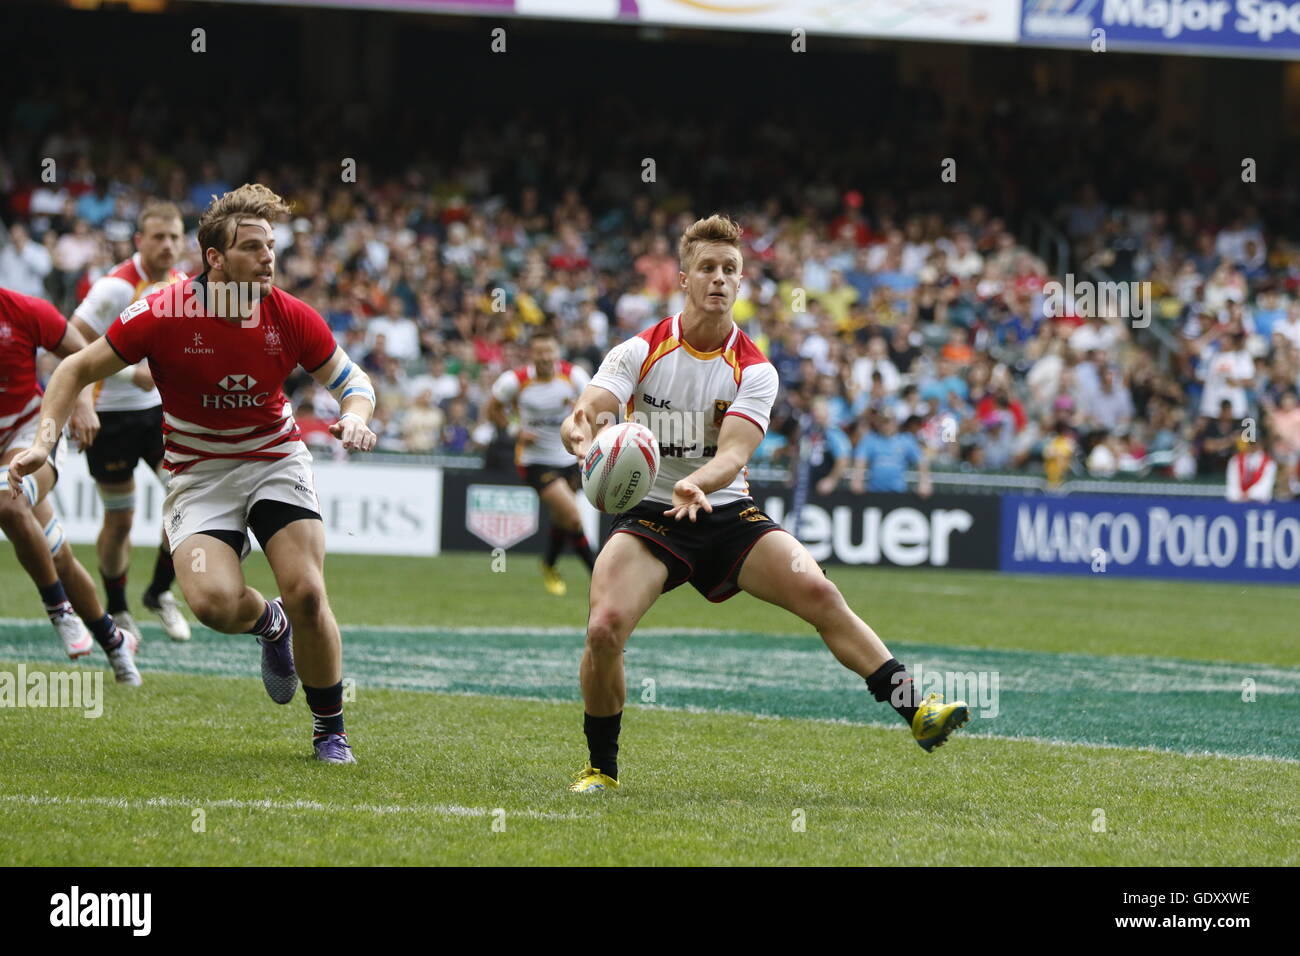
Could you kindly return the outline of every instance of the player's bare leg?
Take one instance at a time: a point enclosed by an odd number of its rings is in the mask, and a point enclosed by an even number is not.
[[[58,548],[52,556],[53,567],[58,578],[63,584],[69,601],[76,612],[86,622],[97,620],[104,615],[105,609],[99,600],[94,580],[88,571],[75,556],[71,547],[66,545]],[[39,529],[44,529],[55,516],[52,506],[47,499],[41,501],[31,513]]]
[[[313,719],[313,742],[318,759],[333,763],[354,763],[343,722],[341,636],[337,621],[329,605],[324,580],[325,539],[322,521],[312,519],[291,521],[272,535],[266,545],[266,554],[280,589],[282,603],[292,624],[293,648],[297,668]]]
[[[574,491],[565,479],[557,479],[548,484],[540,493],[540,498],[551,519],[550,541],[543,559],[543,571],[548,591],[558,596],[565,594],[565,585],[555,568],[555,560],[569,543],[591,571],[594,567],[595,559],[585,535]]]
[[[172,641],[183,642],[191,639],[191,629],[181,610],[171,589],[176,577],[173,556],[165,528],[155,558],[153,576],[142,597],[142,604],[149,610],[158,616],[165,632]],[[165,493],[171,476],[159,461],[154,470]]]
[[[131,480],[118,483],[98,483],[97,487],[103,508],[103,523],[95,543],[100,575],[105,587],[108,610],[122,626],[140,637],[139,627],[130,614],[126,597],[126,583],[130,560],[130,533],[134,518],[135,483]]]
[[[55,483],[56,474],[52,466],[47,463],[24,480],[24,494],[15,498],[7,493],[0,494],[0,529],[12,544],[19,562],[38,588],[45,588],[57,582],[58,576],[42,528],[33,515],[33,508],[43,500]],[[7,469],[8,462],[17,455],[18,449],[11,449],[0,460],[0,469]]]
[[[909,725],[921,746],[928,751],[942,744],[950,733],[969,719],[967,704],[959,701],[944,705],[939,701],[922,700],[905,667],[892,656],[879,636],[850,608],[835,584],[829,580],[804,546],[788,532],[775,529],[758,540],[746,557],[737,582],[750,595],[790,611],[814,627],[840,664],[860,675],[877,701],[888,702]]]
[[[848,606],[836,585],[828,579],[802,543],[785,531],[772,531],[757,541],[745,559],[738,581],[741,588],[755,597],[790,611],[814,627],[839,662],[866,680],[892,658],[881,638]]]
[[[144,606],[158,616],[168,637],[174,642],[185,642],[191,638],[191,629],[179,607],[171,588],[176,576],[173,557],[167,534],[164,530],[155,560],[153,579],[141,598]],[[167,486],[164,478],[163,487]]]
[[[617,781],[618,736],[626,695],[623,649],[635,626],[660,595],[667,576],[667,568],[648,551],[649,546],[630,533],[611,534],[596,560],[591,583],[586,642],[580,668],[580,678],[586,714],[584,728],[588,740],[590,761],[588,769],[599,773],[582,775],[573,788],[581,792],[604,788],[602,783],[591,781],[602,775]]]
[[[323,574],[325,547],[323,523],[318,520],[304,519],[287,524],[273,535],[266,544],[266,555],[275,576],[284,607],[293,625],[295,661],[300,678],[309,686],[329,686],[341,680],[341,639],[339,627],[328,603]]]
[[[259,592],[248,586],[244,578],[238,555],[229,544],[209,534],[198,533],[188,536],[173,553],[178,580],[187,603],[200,622],[218,632],[232,634],[249,632],[264,612],[267,601]]]
[[[16,498],[0,493],[0,528],[13,543],[19,560],[39,591],[47,613],[70,658],[76,659],[90,653],[94,642],[98,642],[110,660],[118,683],[139,685],[141,680],[133,659],[135,641],[127,638],[99,603],[93,581],[62,539],[62,532],[46,497],[57,480],[53,467],[47,462],[25,481],[25,493]],[[13,449],[5,458],[4,465],[18,452]]]

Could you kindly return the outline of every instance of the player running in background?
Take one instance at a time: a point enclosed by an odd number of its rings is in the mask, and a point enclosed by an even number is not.
[[[38,589],[48,615],[72,660],[90,654],[93,638],[105,650],[118,682],[138,686],[142,681],[134,663],[135,636],[119,628],[99,602],[92,577],[76,559],[46,496],[56,483],[64,449],[59,428],[50,432],[52,452],[41,466],[11,480],[19,495],[0,494],[0,529],[13,545],[17,558]],[[11,462],[36,440],[42,392],[36,376],[36,353],[41,347],[62,358],[72,355],[86,345],[78,332],[48,302],[0,288],[0,475],[7,476]],[[88,396],[81,396],[71,416],[70,431],[82,444],[90,443],[99,424]]]
[[[936,693],[922,700],[904,665],[894,659],[876,633],[855,614],[803,545],[755,507],[745,476],[746,465],[763,436],[778,389],[777,371],[731,319],[742,270],[739,226],[717,214],[688,227],[679,244],[679,284],[686,296],[684,310],[611,349],[561,430],[565,446],[582,460],[599,429],[618,420],[620,408],[650,425],[660,443],[663,464],[645,501],[619,516],[598,557],[592,579],[586,641],[580,672],[590,762],[569,789],[585,793],[618,787],[618,740],[626,693],[622,651],[633,629],[660,594],[688,581],[711,602],[723,602],[741,590],[788,610],[815,627],[838,661],[863,678],[876,701],[890,703],[925,750],[933,750],[970,717],[964,701],[944,705]]]
[[[564,447],[559,430],[564,418],[590,380],[584,370],[560,359],[559,345],[553,335],[541,331],[530,338],[530,364],[502,373],[494,385],[487,409],[488,418],[503,432],[508,426],[507,407],[516,408],[520,423],[516,448],[516,462],[522,479],[537,491],[551,518],[550,539],[542,564],[544,583],[548,592],[559,597],[566,593],[566,586],[554,564],[567,541],[591,571],[596,560],[584,533],[575,493],[581,482],[576,458]]]
[[[340,401],[341,414],[329,430],[347,449],[371,450],[377,437],[367,426],[375,398],[367,376],[338,348],[323,317],[298,299],[274,287],[275,256],[272,220],[290,213],[284,201],[262,185],[245,185],[214,200],[199,220],[198,237],[206,270],[200,276],[172,285],[129,306],[98,341],[63,363],[51,379],[41,411],[42,427],[32,448],[18,456],[10,470],[10,488],[44,465],[53,447],[47,436],[66,420],[81,389],[147,357],[164,404],[165,466],[171,475],[164,507],[165,531],[178,560],[177,575],[187,603],[201,622],[219,632],[255,634],[262,648],[262,682],[275,703],[289,703],[301,678],[312,715],[314,756],[329,763],[355,763],[343,724],[340,633],[324,585],[325,537],[307,451],[281,385],[299,364]],[[240,562],[249,551],[248,530],[260,541],[282,595],[271,602],[246,584]]]
[[[103,525],[96,544],[100,572],[105,588],[109,612],[119,624],[140,638],[140,630],[130,612],[125,590],[131,550],[130,537],[135,505],[134,473],[138,461],[144,460],[166,486],[165,474],[161,470],[163,455],[162,404],[146,362],[135,364],[93,386],[101,430],[86,451],[89,471],[95,481],[104,510]],[[184,232],[179,208],[170,203],[148,204],[139,215],[135,237],[136,253],[96,281],[73,314],[72,323],[88,342],[99,338],[126,307],[168,284],[186,279],[185,273],[173,267],[181,252]],[[159,616],[166,632],[173,641],[188,641],[191,631],[170,590],[175,574],[165,534],[155,561],[153,578],[143,597],[143,604]]]

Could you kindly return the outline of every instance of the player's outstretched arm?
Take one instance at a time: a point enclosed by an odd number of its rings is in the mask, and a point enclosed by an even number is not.
[[[672,507],[663,513],[679,520],[684,516],[694,521],[700,508],[711,513],[712,508],[707,499],[708,494],[728,485],[748,462],[763,438],[763,431],[752,422],[737,415],[726,415],[720,428],[717,452],[712,460],[674,485]]]
[[[85,387],[93,382],[104,379],[125,367],[125,363],[103,338],[81,349],[82,338],[71,326],[68,333],[77,337],[69,342],[67,335],[55,350],[55,354],[67,355],[52,375],[42,402],[36,439],[32,447],[20,453],[10,464],[9,473],[10,490],[14,497],[19,495],[21,479],[39,469],[47,460]]]
[[[100,428],[100,421],[94,407],[94,399],[93,388],[88,386],[79,393],[68,421],[68,430],[72,437],[84,448],[93,443]],[[64,359],[86,348],[87,343],[94,340],[95,336],[87,336],[82,333],[76,320],[70,322],[61,341],[51,352],[59,358]]]
[[[131,384],[143,391],[151,391],[155,386],[150,369],[146,360],[133,365],[127,365],[113,377]],[[69,321],[70,327],[79,332],[86,342],[92,342],[102,336],[90,324],[75,315]]]
[[[330,433],[342,442],[344,448],[350,450],[371,451],[375,446],[378,436],[367,426],[375,407],[375,394],[367,374],[357,365],[350,360],[343,348],[336,348],[330,359],[310,374],[314,380],[332,393],[340,406],[340,417],[329,429]]]
[[[593,439],[602,429],[618,422],[619,400],[615,394],[600,386],[588,385],[579,397],[572,412],[562,423],[560,435],[565,448],[582,462]]]

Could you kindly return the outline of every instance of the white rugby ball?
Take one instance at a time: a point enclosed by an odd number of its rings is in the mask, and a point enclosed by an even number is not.
[[[646,426],[633,422],[624,422],[606,428],[598,434],[589,448],[582,470],[584,492],[592,505],[600,511],[610,514],[622,513],[640,503],[650,491],[660,467],[660,457],[658,443],[652,431]]]

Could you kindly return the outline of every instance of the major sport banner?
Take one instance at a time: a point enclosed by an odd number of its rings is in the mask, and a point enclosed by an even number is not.
[[[1253,57],[1300,58],[1300,1],[1288,3],[1281,0],[1023,0],[1020,38],[1023,43],[1074,47],[1085,51],[1091,48],[1096,30],[1104,31],[1106,48],[1161,53],[1196,53]]]
[[[797,28],[812,34],[915,38],[969,42],[1015,43],[1018,29],[1018,0],[508,0],[235,0],[235,2],[338,7],[379,10],[601,21],[629,24],[673,25],[696,28],[778,32],[788,34]]]
[[[441,540],[442,469],[431,467],[375,465],[357,461],[343,463],[317,459],[312,466],[326,532],[328,553],[386,554],[432,556],[438,554]],[[69,453],[52,497],[70,541],[81,544],[94,542],[102,523],[102,507],[83,454]],[[134,546],[155,546],[160,539],[162,491],[159,483],[146,466],[140,463],[134,476],[136,485],[136,512],[131,539]]]
[[[816,497],[805,504],[799,517],[799,537],[817,562],[880,566],[993,569],[997,567],[998,497],[970,495],[935,495],[925,499],[911,494],[854,494],[843,491]],[[757,506],[788,530],[793,528],[792,492],[786,489],[767,490],[756,485],[752,490]]]
[[[1300,503],[1256,505],[1204,499],[1117,496],[1059,497],[1008,495],[1002,499],[1000,566],[1003,571],[1066,574],[1111,574],[1116,576],[1300,584]]]

